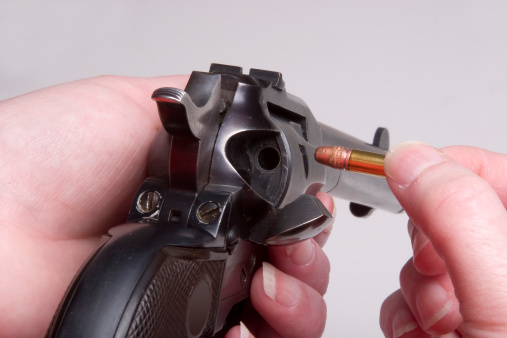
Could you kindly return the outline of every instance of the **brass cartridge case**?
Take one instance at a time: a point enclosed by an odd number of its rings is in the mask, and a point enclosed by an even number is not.
[[[385,155],[376,153],[336,146],[324,146],[316,149],[315,156],[316,161],[322,164],[338,169],[385,177],[384,166],[384,161]]]

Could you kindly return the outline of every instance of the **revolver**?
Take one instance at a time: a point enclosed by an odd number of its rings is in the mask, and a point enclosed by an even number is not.
[[[185,89],[159,88],[153,94],[163,127],[154,139],[149,158],[149,176],[137,191],[125,224],[111,228],[99,248],[83,266],[67,290],[54,316],[46,337],[205,337],[219,336],[249,294],[250,285],[254,273],[265,259],[267,245],[286,245],[313,237],[328,225],[332,216],[315,196],[319,190],[351,202],[350,209],[355,216],[364,217],[376,208],[394,212],[402,209],[383,178],[332,169],[317,162],[314,157],[316,148],[323,145],[337,145],[384,154],[389,148],[389,136],[386,128],[378,128],[371,143],[362,141],[318,122],[302,99],[287,93],[281,73],[252,68],[247,76],[240,67],[212,64],[208,72],[193,71]]]

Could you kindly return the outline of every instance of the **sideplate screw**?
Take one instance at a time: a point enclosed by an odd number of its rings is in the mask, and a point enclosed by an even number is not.
[[[146,191],[139,195],[137,203],[137,209],[142,213],[148,213],[153,211],[158,208],[161,200],[161,195],[156,191]]]
[[[219,218],[221,211],[220,207],[217,203],[213,202],[208,202],[204,203],[198,208],[197,213],[198,218],[200,222],[207,224],[211,223],[215,221]]]

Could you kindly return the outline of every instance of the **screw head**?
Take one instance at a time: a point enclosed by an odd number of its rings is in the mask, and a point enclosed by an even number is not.
[[[237,227],[231,227],[233,228],[229,229],[226,235],[226,248],[230,255],[231,252],[232,253],[240,242],[239,233]]]
[[[214,202],[205,202],[198,208],[197,212],[197,216],[200,222],[207,224],[211,223],[217,220],[221,214],[221,210],[220,205]]]
[[[139,195],[137,202],[137,209],[142,213],[148,213],[153,211],[157,209],[159,206],[161,199],[161,195],[156,191],[146,191]]]

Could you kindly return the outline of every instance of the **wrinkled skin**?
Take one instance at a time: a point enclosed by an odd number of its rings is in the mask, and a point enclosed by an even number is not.
[[[400,280],[401,288],[386,299],[381,309],[380,324],[386,337],[431,337],[436,336],[455,337],[507,337],[507,156],[476,148],[459,146],[436,149],[424,144],[405,143],[392,150],[386,158],[385,169],[390,186],[409,216],[408,228],[413,247],[414,255],[401,271]]]

